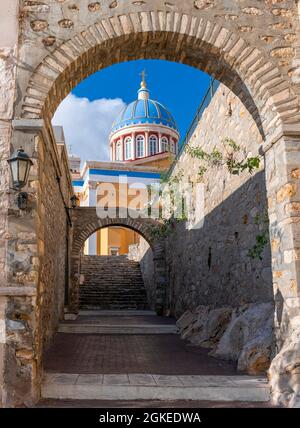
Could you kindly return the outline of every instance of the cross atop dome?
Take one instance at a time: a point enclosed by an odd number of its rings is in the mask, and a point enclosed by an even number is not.
[[[148,89],[147,88],[146,77],[147,75],[145,70],[143,70],[140,74],[142,78],[141,85],[141,86],[138,92],[138,99],[141,100],[148,100],[149,98],[149,94],[150,94]]]
[[[141,78],[142,76],[141,88],[147,88],[146,78],[147,76],[145,68],[140,74]]]

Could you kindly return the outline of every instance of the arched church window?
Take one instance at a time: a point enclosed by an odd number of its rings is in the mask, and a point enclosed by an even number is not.
[[[116,146],[116,161],[121,161],[122,159],[122,146],[121,141],[118,141],[117,145]]]
[[[156,136],[155,135],[151,135],[149,139],[150,151],[150,155],[155,155],[157,152],[157,144],[158,140]]]
[[[166,137],[163,137],[161,141],[162,151],[163,152],[164,152],[168,151],[169,147],[168,140]]]
[[[127,160],[132,158],[132,141],[130,137],[127,137],[125,141],[125,159]]]
[[[141,135],[136,138],[136,157],[139,158],[144,156],[144,140],[145,142],[144,136]]]
[[[171,153],[175,153],[175,144],[173,140],[171,140],[170,145],[170,149]]]

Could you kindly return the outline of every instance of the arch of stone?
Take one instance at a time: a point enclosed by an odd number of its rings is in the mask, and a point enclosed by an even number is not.
[[[55,144],[50,121],[56,108],[64,97],[85,77],[105,67],[119,62],[142,58],[164,59],[187,64],[209,73],[236,93],[252,115],[263,136],[270,223],[274,291],[276,305],[275,318],[277,353],[269,370],[274,401],[294,406],[299,384],[295,372],[300,353],[299,300],[300,281],[299,274],[300,251],[299,240],[299,177],[300,116],[299,103],[299,11],[295,1],[272,0],[244,2],[214,0],[170,1],[160,0],[137,2],[131,0],[94,2],[87,0],[29,2],[16,0],[3,0],[3,6],[8,15],[1,16],[3,33],[0,39],[0,153],[1,157],[0,208],[1,229],[0,276],[0,376],[2,404],[7,407],[33,401],[39,396],[43,347],[55,329],[60,312],[53,303],[56,299],[52,285],[63,280],[55,271],[56,263],[63,270],[70,223],[68,205],[72,189],[67,170],[67,158],[63,148]],[[14,196],[9,191],[10,178],[6,160],[19,144],[34,158],[35,165],[30,190],[30,209],[23,213],[17,209]],[[46,255],[50,245],[60,261],[55,262]],[[23,246],[27,247],[23,254],[15,250]],[[60,195],[59,204],[55,195]]]
[[[98,218],[96,207],[78,207],[72,211],[72,221],[73,225],[71,235],[71,267],[70,271],[71,275],[69,293],[69,309],[75,312],[78,311],[78,300],[79,290],[78,273],[80,273],[80,258],[82,251],[84,242],[93,234],[100,229],[111,226],[122,226],[133,230],[143,237],[148,243],[153,253],[154,273],[154,285],[156,297],[155,311],[159,315],[164,314],[164,304],[165,300],[164,296],[167,282],[165,256],[163,239],[159,237],[159,233],[155,233],[162,227],[161,223],[150,218],[133,218],[127,217],[123,218],[119,216],[119,210],[116,210],[116,218]]]

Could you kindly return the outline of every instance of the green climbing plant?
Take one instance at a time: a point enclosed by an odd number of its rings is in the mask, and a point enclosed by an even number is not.
[[[258,156],[254,157],[248,157],[244,156],[241,160],[241,147],[232,139],[228,137],[222,140],[223,151],[221,151],[215,146],[211,152],[206,152],[203,148],[186,146],[185,151],[188,155],[201,161],[198,171],[198,179],[202,181],[206,172],[212,168],[216,168],[226,166],[230,174],[234,175],[238,175],[247,170],[251,174],[260,167],[260,159]],[[155,238],[159,237],[164,238],[171,234],[174,229],[175,224],[184,221],[188,221],[185,215],[175,217],[173,213],[169,219],[162,219],[162,211],[160,207],[159,216],[160,226],[151,228],[150,233]],[[161,175],[161,184],[168,184],[170,187],[170,197],[172,206],[176,206],[176,197],[178,203],[178,197],[182,198],[176,190],[172,189],[172,185],[180,183],[185,175],[184,170],[180,169],[177,173],[171,175],[167,173]],[[249,252],[249,257],[256,258],[262,256],[263,249],[267,244],[268,235],[265,231],[256,237],[256,244]]]
[[[262,225],[262,232],[256,236],[256,242],[254,246],[250,249],[248,251],[248,256],[252,259],[257,259],[262,260],[262,256],[265,248],[269,243],[269,219],[268,214],[269,213],[265,212],[262,214],[258,213],[255,218],[254,222],[257,226]]]
[[[251,175],[254,170],[259,168],[260,164],[260,159],[258,156],[254,157],[244,157],[242,160],[238,159],[242,148],[233,140],[227,137],[222,142],[223,152],[214,147],[211,152],[207,152],[202,149],[203,148],[186,146],[186,151],[191,157],[196,158],[202,161],[198,171],[198,177],[202,179],[209,168],[226,166],[231,175],[238,175],[247,170]]]
[[[160,225],[158,226],[153,226],[149,228],[148,232],[152,239],[162,239],[166,238],[171,235],[171,234],[174,230],[175,226],[180,223],[183,222],[187,221],[187,217],[184,215],[180,218],[176,218],[172,215],[170,218],[166,219],[160,219]]]

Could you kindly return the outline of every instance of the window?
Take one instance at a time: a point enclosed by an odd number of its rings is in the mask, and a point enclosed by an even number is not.
[[[109,250],[109,254],[112,256],[119,256],[120,254],[120,248],[118,247],[110,247]]]
[[[168,139],[165,137],[163,137],[161,141],[162,152],[164,152],[168,151],[169,148],[168,145],[169,147],[168,143]]]
[[[116,146],[116,161],[121,161],[122,159],[122,148],[121,141],[118,141],[117,145]]]
[[[171,141],[170,146],[170,151],[173,153],[175,153],[175,145],[174,141]]]
[[[128,137],[127,139],[126,137],[125,144],[125,159],[127,160],[132,158],[132,141],[130,137]]]
[[[139,158],[143,157],[144,155],[144,136],[138,136],[136,140],[136,157]]]
[[[150,151],[150,155],[155,155],[157,152],[157,137],[155,135],[151,135],[149,141]]]

